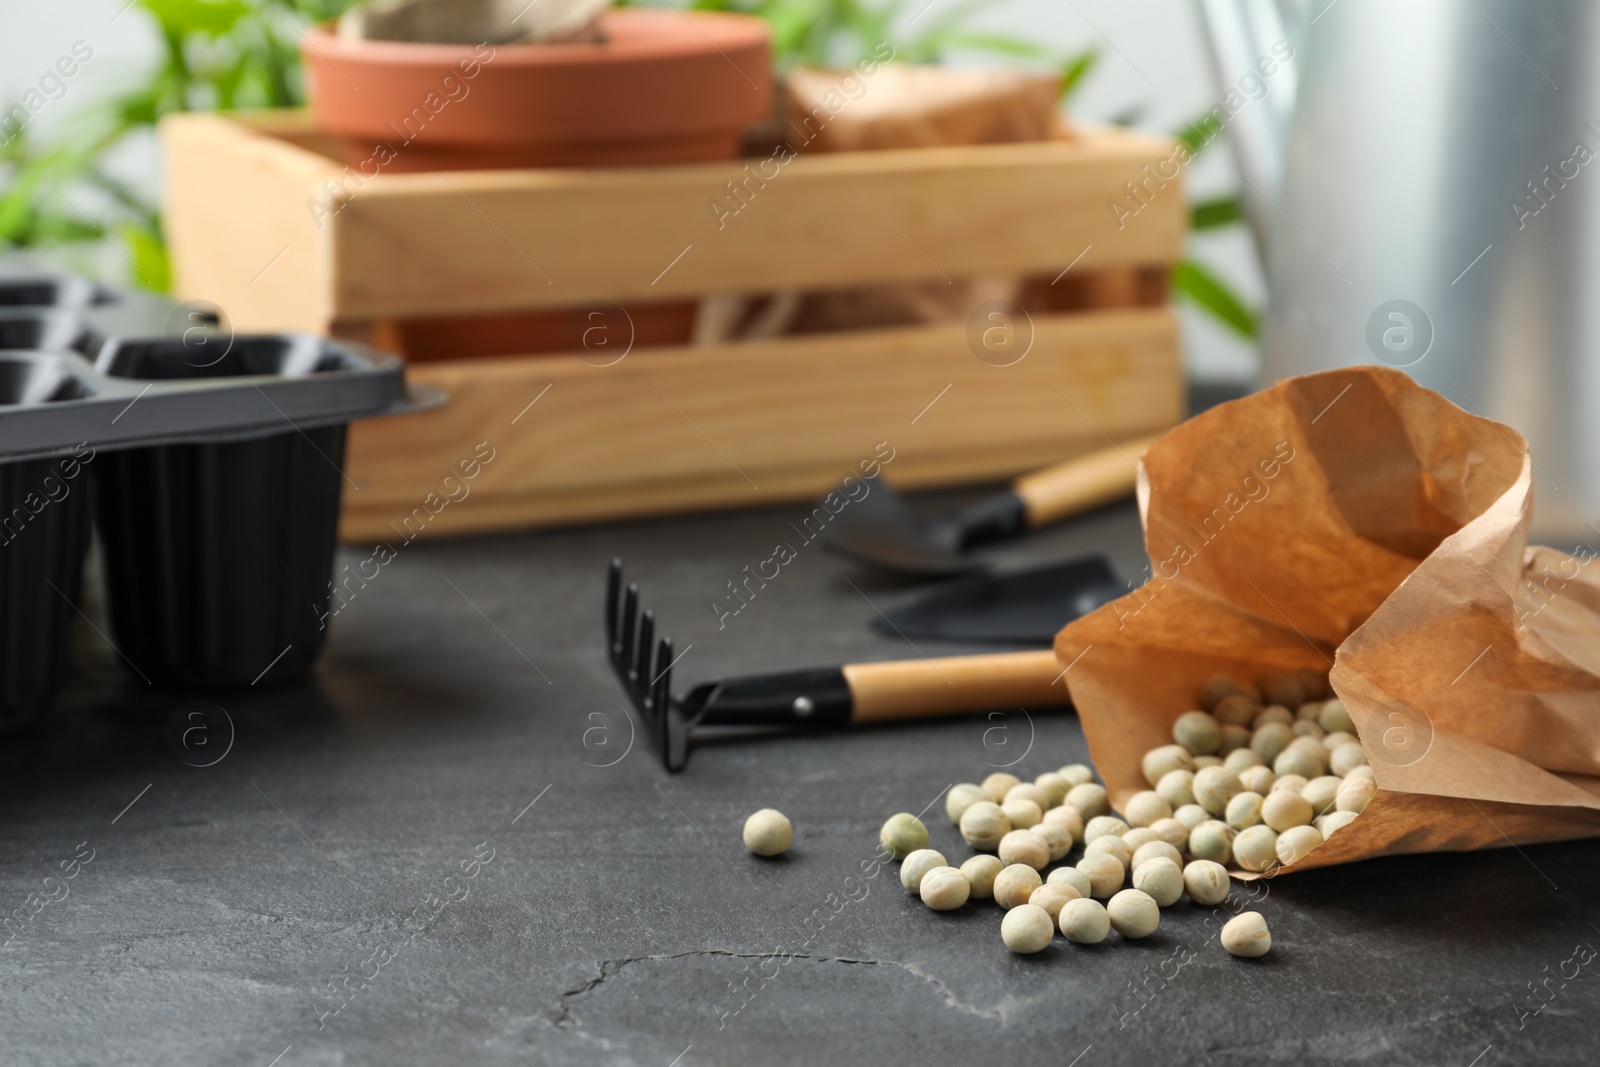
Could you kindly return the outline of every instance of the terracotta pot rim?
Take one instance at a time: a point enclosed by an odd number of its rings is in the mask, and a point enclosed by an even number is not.
[[[602,43],[494,44],[494,66],[579,67],[635,61],[652,62],[678,55],[699,55],[709,45],[720,50],[765,46],[771,35],[766,22],[758,17],[736,13],[626,8],[606,10],[600,17],[613,37]],[[329,22],[307,28],[305,45],[322,53],[331,63],[341,59],[397,66],[439,67],[478,57],[480,45],[349,39],[338,36]]]

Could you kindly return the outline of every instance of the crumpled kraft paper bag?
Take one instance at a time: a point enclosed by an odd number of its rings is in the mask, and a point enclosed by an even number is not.
[[[1199,415],[1159,439],[1142,458],[1138,497],[1152,573],[1143,587],[1064,628],[1055,644],[1095,762],[1118,806],[1143,788],[1142,755],[1171,739],[1171,722],[1195,705],[1198,685],[1220,671],[1251,682],[1263,671],[1331,668],[1331,685],[1349,709],[1380,788],[1364,813],[1286,872],[1392,854],[1478,849],[1600,835],[1600,583],[1590,550],[1574,555],[1526,544],[1533,504],[1532,465],[1526,439],[1504,425],[1467,413],[1397,370],[1357,367],[1301,377]]]

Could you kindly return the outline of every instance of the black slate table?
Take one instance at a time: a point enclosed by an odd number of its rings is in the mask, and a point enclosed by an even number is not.
[[[605,562],[622,555],[679,645],[679,684],[715,674],[918,654],[865,624],[908,593],[808,547],[721,629],[713,606],[744,566],[766,558],[801,507],[406,547],[338,613],[313,687],[212,696],[212,708],[131,688],[114,654],[86,620],[75,649],[76,677],[53,716],[0,748],[0,902],[14,915],[0,959],[0,1063],[255,1066],[523,1064],[1046,1064],[1097,1067],[1114,1064],[1580,1064],[1600,1060],[1600,927],[1590,888],[1600,879],[1600,842],[1369,862],[1233,890],[1270,918],[1276,948],[1260,962],[1223,954],[1200,909],[1174,907],[1147,942],[1055,946],[1032,958],[1006,952],[993,904],[932,914],[872,862],[878,825],[891,812],[927,810],[935,847],[967,855],[942,809],[942,790],[1008,763],[1027,777],[1088,755],[1071,713],[975,717],[853,733],[703,746],[683,775],[669,777],[633,730],[603,655],[600,616]],[[1001,555],[1006,566],[1103,549],[1130,579],[1145,564],[1131,505],[1105,510]],[[739,846],[744,815],[768,805],[791,815],[797,838],[786,858],[763,862]]]

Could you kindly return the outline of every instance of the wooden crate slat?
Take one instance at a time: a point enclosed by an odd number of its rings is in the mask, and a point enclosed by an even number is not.
[[[968,350],[963,326],[937,326],[694,349],[638,351],[612,367],[594,367],[573,356],[542,356],[414,366],[411,377],[449,391],[451,404],[430,414],[353,426],[348,464],[355,490],[346,493],[343,536],[363,540],[384,536],[441,488],[441,478],[485,440],[496,454],[471,482],[469,497],[443,507],[427,534],[727,506],[761,506],[817,496],[884,440],[897,452],[887,476],[907,486],[1003,476],[1104,442],[1171,425],[1181,417],[1183,402],[1173,315],[1163,308],[1035,317],[1035,346],[1019,364],[1001,368],[982,363]]]
[[[1141,167],[1171,153],[1167,141],[1123,134],[1099,140],[801,157],[782,168],[736,215],[718,220],[709,206],[728,181],[741,176],[743,163],[640,170],[488,172],[381,176],[359,191],[331,222],[335,306],[340,316],[355,319],[697,296],[712,293],[1058,272],[1082,254],[1077,269],[1174,262],[1180,255],[1187,210],[1178,182],[1169,183],[1138,215],[1119,226],[1108,202],[1125,180],[1141,180]]]

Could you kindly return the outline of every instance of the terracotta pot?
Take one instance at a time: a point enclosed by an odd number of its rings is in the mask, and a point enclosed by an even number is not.
[[[301,44],[312,110],[320,126],[346,140],[348,162],[364,177],[399,171],[570,166],[619,166],[704,161],[736,157],[743,128],[771,112],[772,100],[770,41],[766,23],[752,16],[631,8],[607,11],[601,18],[605,42],[537,45],[452,45],[342,39],[325,27],[310,29]]]

